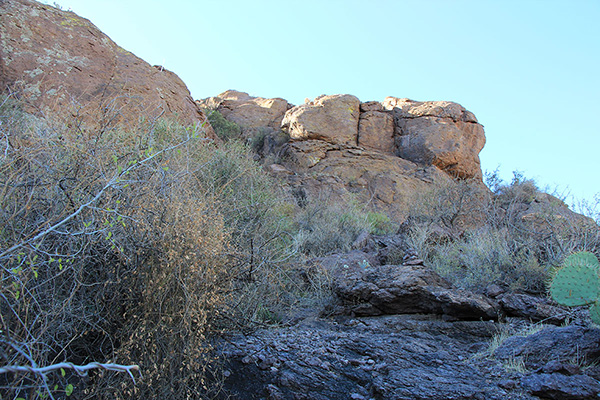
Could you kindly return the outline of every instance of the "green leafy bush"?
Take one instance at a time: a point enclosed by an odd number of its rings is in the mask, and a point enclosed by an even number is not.
[[[217,136],[221,139],[226,142],[230,140],[240,138],[241,132],[240,126],[235,123],[224,118],[220,112],[216,110],[206,110],[207,117]]]

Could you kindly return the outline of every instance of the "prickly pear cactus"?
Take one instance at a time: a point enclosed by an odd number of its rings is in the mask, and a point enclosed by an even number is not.
[[[585,251],[581,252],[573,253],[564,260],[563,266],[578,265],[582,266],[586,266],[592,269],[599,273],[600,268],[600,263],[598,259],[593,253]]]
[[[600,263],[596,257],[590,252],[579,252],[573,254],[566,258],[561,268],[559,268],[552,280],[550,287],[550,293],[553,299],[560,304],[568,306],[572,306],[593,305],[590,309],[590,314],[594,323],[600,324]]]

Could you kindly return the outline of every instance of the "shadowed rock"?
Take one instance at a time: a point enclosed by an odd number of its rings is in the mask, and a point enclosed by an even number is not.
[[[486,297],[466,291],[451,288],[450,284],[442,278],[430,268],[416,263],[405,263],[408,265],[377,265],[373,256],[358,251],[343,255],[335,255],[316,259],[312,262],[320,264],[332,276],[332,288],[346,307],[356,315],[407,314],[423,313],[447,315],[455,318],[471,320],[486,319],[497,319],[499,315],[499,306]]]

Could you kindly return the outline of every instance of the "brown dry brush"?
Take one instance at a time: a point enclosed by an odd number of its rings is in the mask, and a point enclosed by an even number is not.
[[[206,398],[219,389],[209,386],[206,380],[213,367],[207,335],[211,335],[213,322],[232,300],[234,277],[241,273],[231,267],[225,254],[232,253],[230,230],[213,194],[198,175],[206,165],[205,157],[216,150],[202,136],[198,127],[185,128],[178,125],[154,120],[141,123],[134,132],[124,132],[116,128],[88,129],[79,120],[54,124],[20,114],[18,123],[13,109],[7,110],[6,102],[0,112],[4,117],[0,139],[5,143],[0,160],[0,365],[46,366],[65,361],[80,364],[96,361],[126,365],[138,364],[142,373],[134,385],[126,374],[97,369],[82,377],[67,369],[45,374],[6,373],[0,375],[0,393],[9,398],[177,398]]]

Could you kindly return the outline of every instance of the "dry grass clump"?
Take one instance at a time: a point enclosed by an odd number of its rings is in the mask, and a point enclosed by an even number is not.
[[[337,252],[346,252],[350,250],[353,243],[362,232],[377,234],[391,233],[396,228],[390,219],[384,214],[370,211],[352,199],[348,199],[340,201],[331,201],[324,197],[311,200],[297,213],[296,218],[297,223],[296,246],[299,252],[309,256],[321,256]]]
[[[593,220],[573,213],[558,199],[540,191],[533,182],[517,174],[510,184],[501,183],[494,175],[495,184],[490,185],[495,191],[490,191],[478,182],[461,181],[433,188],[416,199],[417,206],[411,210],[409,237],[411,244],[425,260],[441,274],[459,286],[480,291],[493,283],[500,284],[515,290],[523,290],[535,293],[543,293],[548,276],[553,267],[561,262],[564,257],[575,250],[588,250],[594,252],[600,251],[600,229]]]
[[[139,364],[141,375],[134,386],[126,374],[95,369],[86,377],[79,377],[71,370],[42,373],[13,373],[4,375],[0,385],[7,396],[24,398],[63,397],[68,394],[80,398],[202,398],[219,390],[207,384],[207,376],[216,374],[208,338],[218,327],[247,324],[253,320],[241,314],[253,316],[290,301],[287,291],[295,283],[285,268],[291,242],[284,219],[286,207],[276,188],[252,160],[248,151],[236,144],[220,150],[202,136],[202,127],[185,127],[166,121],[142,121],[135,130],[124,132],[109,124],[91,129],[76,118],[58,122],[42,121],[20,113],[16,103],[7,100],[0,109],[2,120],[0,170],[0,365],[42,367],[66,361],[81,365],[92,361],[124,365]]]

